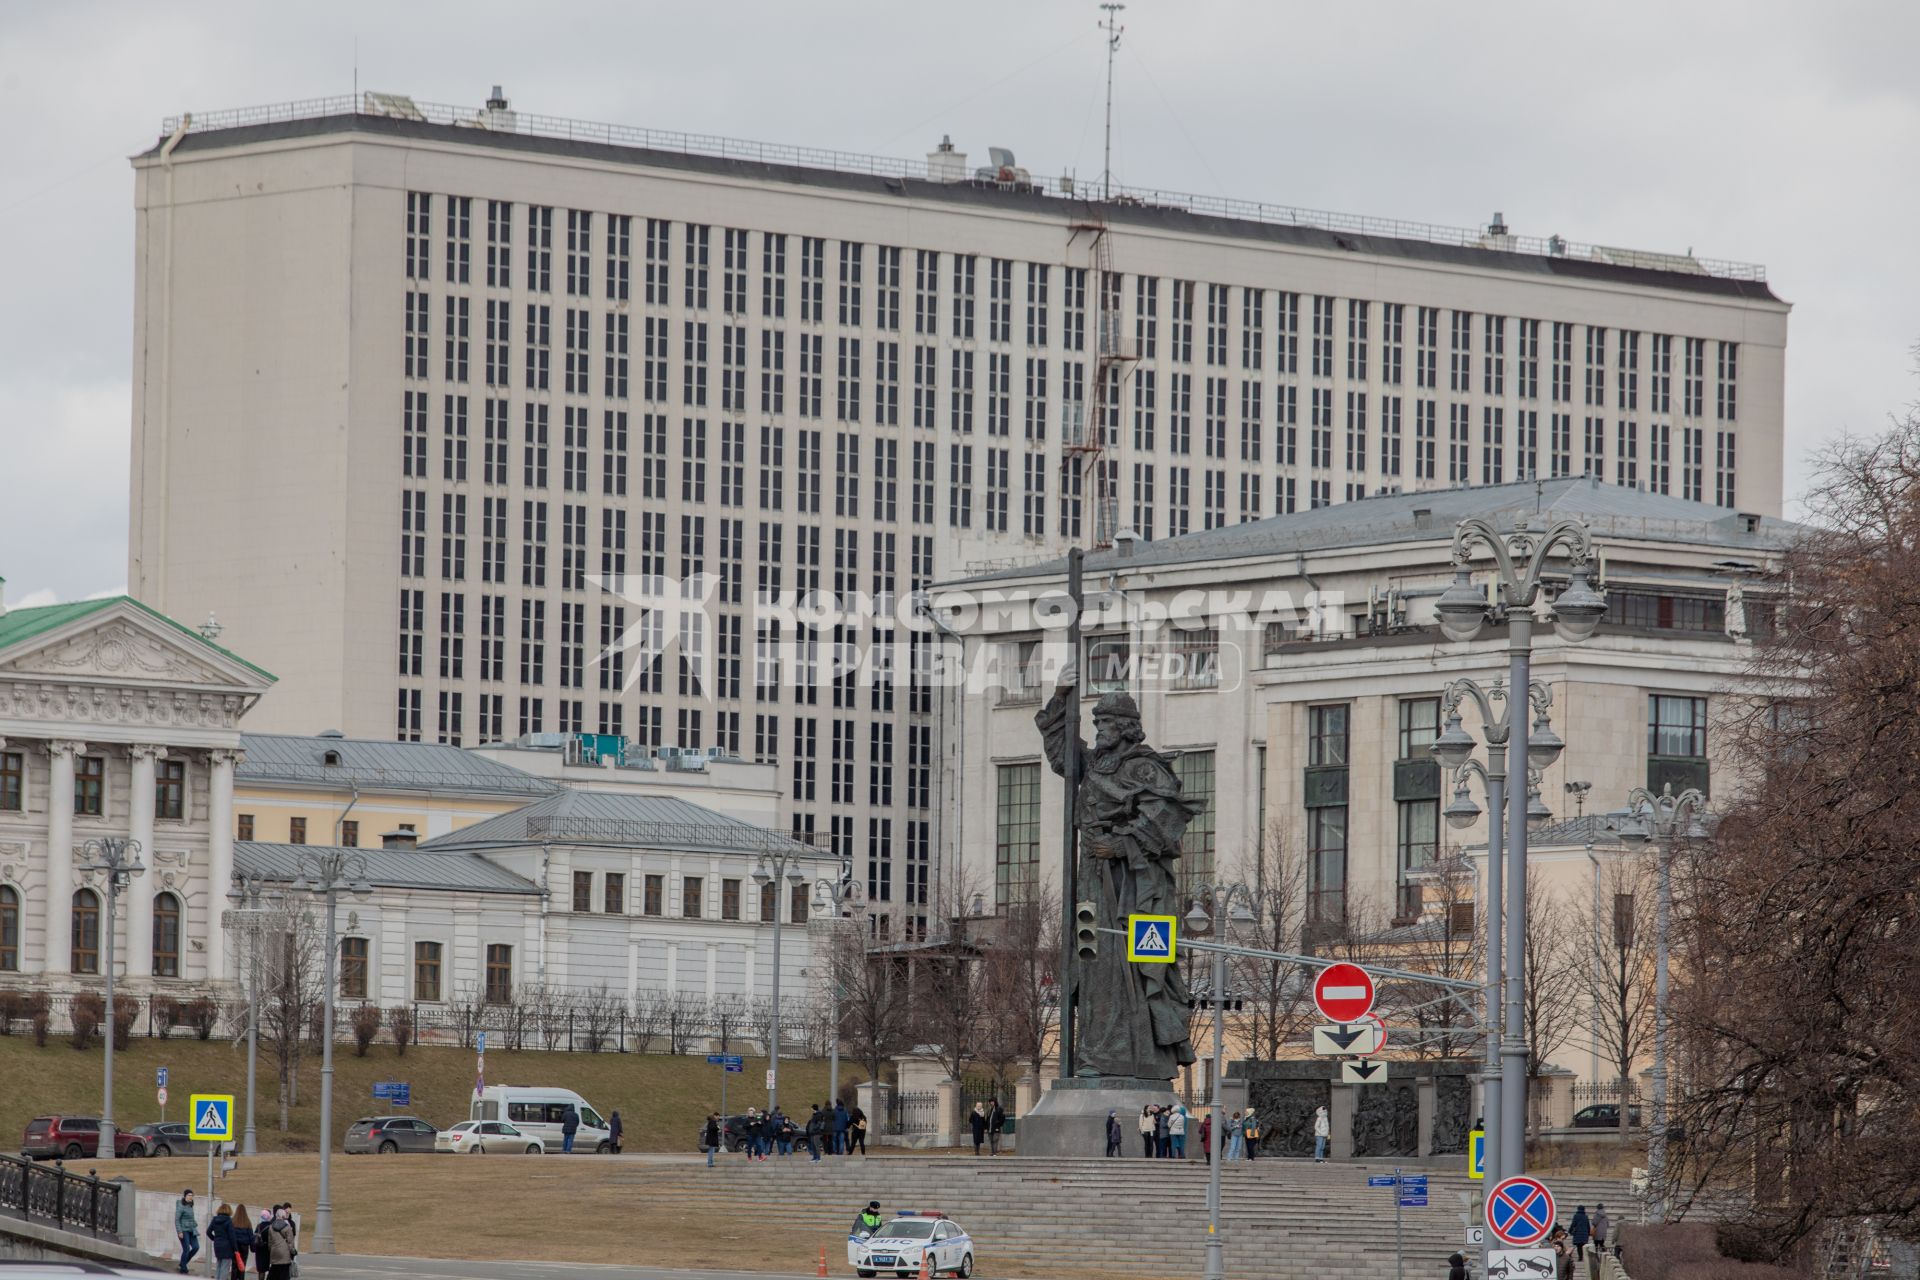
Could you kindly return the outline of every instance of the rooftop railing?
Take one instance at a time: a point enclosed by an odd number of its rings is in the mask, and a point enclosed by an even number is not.
[[[866,175],[897,180],[929,180],[926,162],[534,114],[516,110],[467,107],[424,102],[402,95],[368,92],[166,117],[161,132],[199,133],[343,115],[363,115],[438,125]],[[1534,256],[1559,257],[1643,269],[1763,283],[1767,274],[1764,265],[1574,242],[1562,238],[1490,234],[1487,230],[1310,209],[1264,202],[1115,184],[1106,203],[1176,210],[1192,214],[1322,230],[1336,234],[1397,239]],[[1016,183],[968,178],[972,183],[1091,203],[1096,189],[1069,177],[1023,176]]]

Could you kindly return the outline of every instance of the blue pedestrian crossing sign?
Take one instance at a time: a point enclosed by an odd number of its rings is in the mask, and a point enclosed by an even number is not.
[[[1176,958],[1177,934],[1176,916],[1135,914],[1128,917],[1128,960],[1132,962],[1173,963]]]
[[[1476,1180],[1485,1180],[1485,1134],[1483,1130],[1476,1129],[1470,1132],[1469,1141],[1468,1178]]]
[[[229,1141],[233,1140],[233,1095],[193,1094],[190,1098],[190,1139],[195,1140]]]

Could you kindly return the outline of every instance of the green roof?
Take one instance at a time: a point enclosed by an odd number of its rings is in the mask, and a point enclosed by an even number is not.
[[[187,637],[196,645],[215,651],[269,681],[277,681],[277,677],[234,653],[208,640],[195,630],[127,595],[120,595],[96,599],[43,606],[10,609],[0,615],[0,652],[34,637],[57,629],[72,621],[100,612],[122,603],[130,605]]]

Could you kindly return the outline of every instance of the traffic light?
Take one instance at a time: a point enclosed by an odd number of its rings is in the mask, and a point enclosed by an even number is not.
[[[1075,916],[1076,956],[1083,961],[1091,961],[1098,957],[1098,939],[1096,917],[1096,904],[1089,899],[1076,902]]]

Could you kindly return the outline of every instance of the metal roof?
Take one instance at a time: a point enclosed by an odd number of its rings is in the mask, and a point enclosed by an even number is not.
[[[377,848],[353,849],[366,860],[368,883],[378,887],[540,896],[540,887],[474,853]],[[240,874],[289,883],[300,876],[300,857],[328,851],[327,846],[241,841],[234,844],[235,868]]]
[[[1581,518],[1596,536],[1726,547],[1758,555],[1782,549],[1805,527],[1776,517],[1745,517],[1730,509],[1606,483],[1586,476],[1429,490],[1369,497],[1189,534],[1156,542],[1136,541],[1129,555],[1112,548],[1087,554],[1086,573],[1116,571],[1409,542],[1447,540],[1459,519],[1477,515],[1505,528],[1521,515]],[[1003,569],[960,580],[964,583],[1057,577],[1065,574],[1065,558],[1051,558],[1035,564]],[[1749,533],[1743,521],[1752,518],[1756,527]]]
[[[559,784],[451,745],[327,737],[246,733],[241,736],[245,758],[236,770],[237,780],[258,785],[317,785],[374,790],[476,794],[511,798],[546,795],[559,789]],[[338,764],[326,764],[328,752],[337,753]]]
[[[750,824],[696,804],[673,797],[567,789],[518,809],[425,841],[421,848],[458,848],[527,843],[604,843],[695,852],[733,853],[794,852],[825,857],[824,853],[786,834]]]
[[[1671,290],[1777,302],[1759,265],[1566,242],[1563,238],[1489,237],[1488,232],[1142,188],[1119,188],[1110,200],[1093,199],[1092,187],[1070,187],[1037,174],[1020,184],[932,181],[923,162],[845,156],[839,153],[510,113],[513,127],[496,127],[471,109],[407,101],[410,112],[394,114],[390,104],[335,98],[170,118],[160,139],[139,158],[155,155],[175,126],[187,128],[173,154],[349,132],[608,161],[657,169],[669,169],[1037,213],[1076,220],[1095,215],[1111,224],[1165,228],[1349,253],[1471,265],[1523,275],[1616,281]]]

